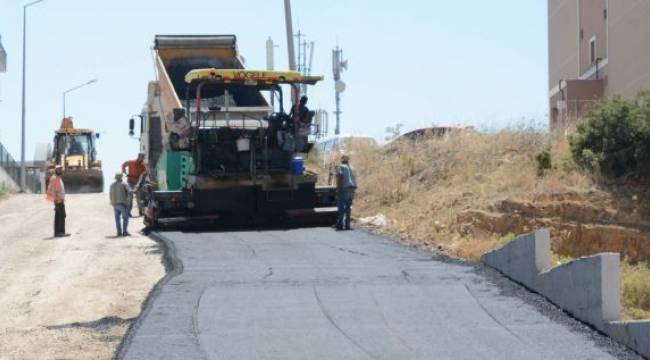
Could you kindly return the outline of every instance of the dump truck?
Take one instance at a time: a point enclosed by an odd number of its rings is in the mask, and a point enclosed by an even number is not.
[[[97,158],[96,141],[99,137],[99,134],[89,129],[75,128],[72,117],[67,117],[62,120],[60,127],[55,132],[51,153],[49,167],[59,166],[63,167],[63,181],[65,185],[67,193],[97,193],[102,192],[104,183],[103,179],[102,162]]]
[[[313,113],[301,114],[298,105],[298,88],[300,84],[314,85],[324,78],[319,76],[304,76],[294,71],[262,71],[245,69],[234,35],[171,36],[157,35],[154,44],[157,79],[149,83],[147,100],[140,115],[140,148],[150,169],[150,187],[144,219],[146,225],[153,227],[182,223],[191,223],[195,220],[222,223],[245,221],[288,219],[305,219],[331,224],[336,219],[335,190],[332,186],[317,186],[318,174],[303,168],[302,157],[313,146],[309,134]],[[135,135],[136,119],[130,119],[130,134]]]

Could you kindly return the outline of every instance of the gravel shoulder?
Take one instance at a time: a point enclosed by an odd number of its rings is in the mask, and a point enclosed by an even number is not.
[[[133,237],[116,239],[112,212],[106,194],[69,195],[66,204],[68,215],[66,225],[71,238],[52,238],[53,208],[39,195],[15,195],[0,201],[0,275],[0,359],[111,359],[129,326],[140,313],[143,302],[152,288],[166,273],[161,261],[161,249],[154,241],[137,233],[141,228],[141,220],[136,218],[129,227]]]

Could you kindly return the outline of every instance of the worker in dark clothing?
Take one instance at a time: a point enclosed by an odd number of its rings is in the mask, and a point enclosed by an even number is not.
[[[297,114],[296,113],[296,107],[293,107],[290,113],[291,120],[297,115],[300,125],[311,125],[311,123],[315,113],[307,107],[308,97],[303,95],[300,99],[299,104],[297,108]]]
[[[74,138],[76,137],[72,137],[71,143],[68,150],[68,155],[83,155],[85,152],[81,143]]]
[[[345,154],[341,156],[341,163],[337,168],[336,175],[338,210],[338,216],[336,228],[338,230],[351,230],[351,208],[357,186],[356,173],[353,167],[349,163],[350,157]]]
[[[290,116],[294,123],[297,119],[296,146],[296,151],[300,152],[305,151],[305,147],[307,143],[309,133],[310,133],[312,121],[315,114],[314,111],[309,110],[307,106],[308,99],[307,96],[302,96],[298,105],[296,114],[296,107],[293,107]]]
[[[50,202],[54,203],[55,218],[54,219],[54,237],[65,237],[70,235],[65,232],[65,222],[66,214],[64,201],[65,195],[65,189],[63,181],[61,177],[64,169],[60,166],[56,166],[54,175],[51,176],[48,185],[46,199]]]

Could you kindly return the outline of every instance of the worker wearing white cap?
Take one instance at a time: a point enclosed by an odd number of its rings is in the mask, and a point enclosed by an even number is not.
[[[341,163],[337,168],[336,174],[337,184],[338,217],[336,227],[337,230],[350,230],[351,216],[351,209],[355,192],[357,188],[356,173],[353,167],[349,164],[350,158],[348,154],[341,154]]]
[[[115,173],[115,182],[111,184],[109,194],[110,198],[110,202],[114,209],[115,222],[118,237],[123,236],[130,236],[127,229],[130,215],[129,212],[129,205],[130,201],[129,196],[129,186],[123,182],[123,173]]]

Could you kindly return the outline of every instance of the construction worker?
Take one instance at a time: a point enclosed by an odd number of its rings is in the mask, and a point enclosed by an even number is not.
[[[299,101],[299,105],[297,107],[297,114],[295,107],[291,109],[290,116],[292,121],[297,121],[296,125],[298,126],[297,131],[297,137],[295,140],[295,149],[299,152],[307,151],[306,146],[308,140],[308,136],[311,131],[311,125],[315,112],[310,110],[307,106],[308,99],[307,96],[302,96]]]
[[[297,108],[297,115],[296,112],[296,107],[292,108],[290,112],[290,117],[292,120],[297,116],[299,121],[307,123],[310,119],[309,115],[313,113],[307,106],[308,100],[308,96],[302,96],[299,101]]]
[[[350,157],[346,154],[341,155],[341,164],[337,167],[336,174],[338,209],[338,218],[336,228],[338,230],[350,230],[351,214],[351,208],[357,186],[356,173],[354,169],[349,163]]]
[[[63,172],[63,168],[60,166],[56,166],[54,174],[50,177],[48,185],[46,197],[47,201],[54,203],[55,218],[54,219],[54,237],[65,237],[70,235],[65,232],[65,222],[66,214],[64,201],[65,199],[65,187],[61,176]]]
[[[123,174],[118,172],[115,176],[115,182],[111,184],[109,193],[110,195],[110,202],[114,209],[115,222],[117,231],[117,236],[130,236],[127,229],[130,215],[128,207],[129,205],[129,186],[123,182]]]
[[[133,192],[135,192],[138,209],[141,201],[141,195],[139,191],[136,191],[140,181],[148,173],[146,164],[144,161],[145,157],[145,153],[139,153],[137,159],[135,160],[126,161],[122,166],[122,173],[127,174],[127,183],[130,188],[130,196],[128,209],[130,215],[133,205]]]
[[[54,176],[55,172],[56,165],[54,163],[50,163],[49,165],[48,163],[47,169],[45,181],[45,185],[46,189],[49,188],[49,182],[51,177]]]

